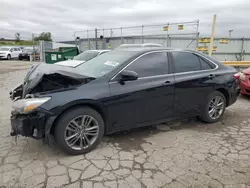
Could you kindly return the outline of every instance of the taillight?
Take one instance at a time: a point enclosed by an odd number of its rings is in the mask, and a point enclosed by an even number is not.
[[[239,73],[235,73],[233,76],[234,78],[239,79],[240,79],[240,74]]]
[[[244,73],[240,72],[237,73],[233,75],[234,77],[235,78],[239,80],[245,81],[246,77]]]

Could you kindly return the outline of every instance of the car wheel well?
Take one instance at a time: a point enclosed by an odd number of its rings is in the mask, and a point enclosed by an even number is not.
[[[227,90],[223,88],[218,89],[216,90],[220,92],[225,96],[226,100],[226,106],[228,106],[229,102],[229,94]]]
[[[52,125],[50,130],[50,134],[54,135],[52,134],[54,134],[55,126],[57,122],[60,118],[64,114],[73,109],[81,107],[89,107],[93,109],[99,113],[103,119],[103,120],[105,123],[106,126],[106,121],[104,113],[100,106],[94,104],[90,104],[88,103],[86,104],[79,104],[71,106],[65,109],[57,116]],[[106,131],[106,130],[107,129],[103,130]]]

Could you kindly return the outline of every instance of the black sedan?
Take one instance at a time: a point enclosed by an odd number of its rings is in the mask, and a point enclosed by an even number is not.
[[[23,52],[20,53],[18,59],[21,60],[30,60],[30,55],[39,55],[38,50],[31,48],[25,48],[24,47]]]
[[[237,72],[234,68],[224,65],[212,58],[194,51],[159,48],[127,48],[114,50],[97,57],[75,67],[68,67],[57,65],[50,65],[42,63],[32,67],[25,78],[24,83],[11,92],[11,97],[14,101],[11,119],[12,131],[10,135],[14,136],[18,134],[47,141],[52,138],[63,151],[69,154],[82,154],[90,151],[100,142],[104,134],[109,134],[123,130],[160,123],[179,118],[198,117],[205,122],[212,123],[219,121],[227,107],[235,103],[239,94],[239,86],[233,75]]]

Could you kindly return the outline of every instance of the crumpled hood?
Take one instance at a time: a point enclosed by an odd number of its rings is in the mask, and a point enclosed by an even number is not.
[[[54,64],[58,65],[71,67],[75,67],[85,62],[84,60],[65,60],[67,61],[61,61]]]
[[[44,75],[45,75],[57,74],[80,81],[90,77],[83,75],[82,75],[77,72],[75,68],[64,66],[62,66],[54,64],[39,63],[33,65],[28,72],[24,80],[23,89],[23,97],[33,89],[42,79]]]

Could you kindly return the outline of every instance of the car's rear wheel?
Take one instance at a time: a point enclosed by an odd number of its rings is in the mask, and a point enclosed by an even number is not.
[[[62,115],[58,121],[56,125],[54,135],[55,133],[55,139],[58,146],[66,153],[73,155],[88,153],[90,151],[95,148],[102,138],[104,133],[104,122],[100,114],[91,108],[87,107],[79,107],[81,108],[76,108],[69,111]]]
[[[7,60],[11,60],[11,55],[9,53],[7,56]]]
[[[203,108],[201,112],[200,119],[208,123],[214,123],[220,120],[222,116],[224,113],[226,105],[226,101],[225,97],[222,93],[218,91],[214,91],[209,95]]]

